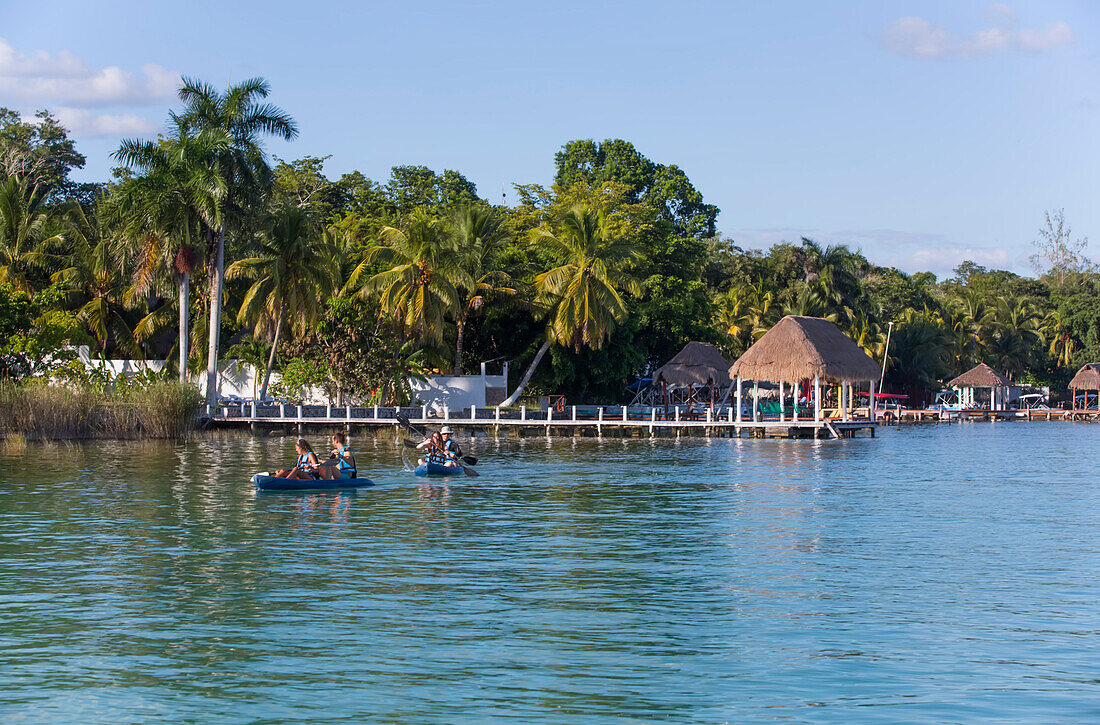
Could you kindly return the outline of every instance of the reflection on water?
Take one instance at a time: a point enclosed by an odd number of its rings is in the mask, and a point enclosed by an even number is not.
[[[479,439],[462,444],[481,459],[481,478],[418,479],[403,470],[401,452],[390,440],[355,441],[360,467],[380,485],[354,492],[258,493],[248,476],[292,461],[292,439],[205,439],[185,444],[115,442],[42,445],[0,455],[0,721],[84,721],[286,721],[541,721],[962,720],[1094,721],[1100,716],[1097,649],[1100,498],[1093,425],[1002,423],[920,427],[842,442],[674,439]]]

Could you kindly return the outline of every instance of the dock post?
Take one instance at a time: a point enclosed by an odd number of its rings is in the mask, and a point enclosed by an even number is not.
[[[495,409],[495,420],[498,421],[500,420],[500,408],[498,404]]]
[[[326,405],[326,418],[331,418],[332,416],[332,409],[331,402]]]
[[[779,381],[779,422],[785,422],[785,405],[784,403],[785,387],[784,381]]]
[[[840,393],[841,415],[842,421],[848,421],[849,419],[848,407],[849,399],[849,385],[845,382],[841,382]]]
[[[253,401],[251,405],[251,417],[254,419],[258,418],[257,417],[257,405],[255,401]]]
[[[573,404],[572,409],[572,422],[575,423],[577,422],[577,406]]]
[[[279,407],[280,415],[280,419],[285,419],[286,415],[285,414],[285,404],[280,402]]]
[[[875,384],[872,379],[870,382],[869,395],[869,419],[873,425],[876,421],[876,412],[875,389]]]
[[[651,407],[651,424],[649,427],[649,432],[651,437],[653,437],[655,429],[656,413],[656,407]]]
[[[604,418],[604,410],[603,406],[599,406],[598,411],[598,419],[601,423],[602,422]]]
[[[760,421],[759,400],[759,381],[754,380],[753,393],[753,414],[752,418],[754,423]]]
[[[675,410],[675,421],[678,422],[680,421],[680,407],[676,405]]]
[[[814,376],[814,419],[815,423],[819,423],[821,420],[821,401],[820,397],[821,393],[820,376]]]
[[[377,404],[373,406],[373,416],[375,420],[377,420],[379,416],[378,415],[379,407]]]
[[[428,416],[427,415],[427,407],[426,405],[422,405],[421,418],[422,420],[426,421]]]
[[[622,406],[622,419],[624,422],[628,421],[628,413],[627,406],[623,405],[625,406]]]
[[[739,373],[736,379],[737,388],[736,389],[736,414],[735,419],[737,423],[740,423],[742,419],[742,378]]]
[[[551,432],[551,425],[553,418],[553,407],[549,406],[547,410],[547,415],[546,436],[550,438]]]
[[[471,413],[470,417],[471,421],[472,421],[476,420],[477,416],[477,406],[475,405],[471,405]]]
[[[526,406],[521,406],[521,421],[526,421]]]

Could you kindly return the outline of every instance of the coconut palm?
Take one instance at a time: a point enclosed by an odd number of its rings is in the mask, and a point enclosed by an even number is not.
[[[1077,343],[1070,328],[1061,312],[1056,309],[1047,314],[1042,323],[1042,332],[1048,344],[1048,351],[1054,358],[1058,365],[1067,366],[1071,364]]]
[[[256,199],[270,182],[270,170],[261,142],[263,136],[272,135],[289,141],[298,135],[297,126],[291,117],[274,105],[262,102],[270,93],[270,85],[260,77],[229,86],[222,94],[208,84],[185,78],[178,94],[184,106],[181,112],[170,114],[174,125],[183,133],[193,136],[204,134],[224,137],[226,147],[210,156],[211,165],[225,182],[228,193],[221,206],[217,225],[207,229],[207,264],[210,280],[210,311],[206,393],[208,405],[215,400],[223,280],[226,225],[240,217],[245,206]]]
[[[358,295],[361,300],[379,293],[382,313],[390,316],[401,325],[407,334],[419,338],[422,345],[437,345],[442,342],[445,317],[459,314],[460,289],[472,289],[476,286],[472,277],[462,266],[454,236],[443,222],[418,209],[410,215],[403,230],[388,226],[381,229],[379,235],[381,243],[369,249],[366,260],[353,271],[348,284],[349,288],[359,287]],[[362,281],[373,265],[378,263],[388,268]]]
[[[470,205],[456,213],[452,229],[457,248],[459,264],[469,278],[469,284],[456,286],[459,296],[455,320],[457,329],[454,374],[461,375],[465,328],[469,317],[483,307],[488,296],[492,294],[516,295],[513,279],[503,271],[492,268],[492,262],[509,240],[509,236],[500,219],[491,208]]]
[[[125,139],[113,157],[140,171],[140,175],[122,183],[107,205],[108,215],[122,232],[122,238],[135,262],[133,292],[140,295],[153,287],[160,273],[168,271],[178,284],[179,347],[179,375],[181,383],[187,380],[190,333],[190,281],[200,259],[196,247],[206,231],[221,224],[222,207],[228,192],[226,182],[209,160],[229,146],[223,134],[207,133],[191,136],[179,128],[175,137],[159,143]],[[163,310],[155,310],[134,329],[140,339],[159,333]]]
[[[323,308],[323,301],[334,288],[336,276],[336,253],[305,211],[293,205],[280,210],[271,229],[261,238],[259,254],[234,262],[226,271],[226,280],[241,278],[254,281],[244,297],[238,316],[239,323],[253,325],[256,337],[271,331],[273,338],[260,392],[260,399],[265,399],[284,322],[289,314],[293,330],[301,336],[318,319]]]
[[[36,275],[44,276],[49,260],[49,250],[62,244],[63,240],[57,220],[53,218],[45,204],[47,193],[41,186],[31,184],[20,176],[9,176],[0,186],[0,282],[9,282],[15,289],[33,293],[33,281]]]
[[[613,237],[610,233],[607,215],[583,205],[576,205],[561,216],[554,230],[541,229],[536,231],[534,241],[547,247],[549,252],[562,259],[562,264],[537,276],[538,302],[547,312],[546,337],[516,389],[501,405],[512,405],[526,387],[539,363],[553,343],[579,350],[583,346],[599,350],[616,324],[626,321],[628,310],[619,289],[637,293],[639,286],[626,270],[627,265],[639,256],[629,241]]]
[[[116,345],[130,354],[139,353],[128,322],[126,300],[127,278],[122,260],[107,238],[101,234],[100,218],[90,223],[79,206],[74,206],[70,212],[72,216],[66,237],[67,253],[63,255],[64,267],[51,276],[51,281],[61,289],[82,302],[76,316],[98,344],[100,354],[106,354],[109,342],[113,339]]]

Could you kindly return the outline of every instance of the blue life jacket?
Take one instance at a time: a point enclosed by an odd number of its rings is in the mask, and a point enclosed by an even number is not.
[[[354,462],[354,456],[351,456],[353,462],[349,463],[343,456],[344,452],[349,450],[349,446],[345,445],[337,452],[337,460],[339,468],[343,477],[350,478],[355,478],[357,473],[357,468]]]

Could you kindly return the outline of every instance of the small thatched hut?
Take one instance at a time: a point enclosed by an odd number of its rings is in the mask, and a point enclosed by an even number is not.
[[[1076,412],[1077,406],[1077,391],[1084,391],[1084,407],[1087,411],[1089,403],[1089,391],[1098,391],[1098,400],[1100,400],[1100,363],[1088,363],[1081,368],[1070,382],[1068,387],[1071,391],[1073,399],[1072,407]]]
[[[703,386],[709,389],[710,404],[713,405],[717,389],[728,389],[730,384],[729,369],[730,363],[715,346],[708,343],[691,341],[675,356],[653,374],[653,382],[661,386],[664,403],[667,410],[669,387],[684,388],[689,391],[688,402],[693,401],[695,386]]]
[[[805,388],[809,398],[808,382],[812,380],[815,421],[821,418],[821,383],[840,385],[841,418],[848,420],[852,384],[869,383],[870,401],[874,401],[874,385],[880,376],[880,367],[832,322],[823,318],[786,316],[756,342],[730,367],[730,376],[737,378],[736,389],[740,398],[741,380],[779,382],[782,401],[784,382]],[[785,412],[780,405],[780,419],[784,420]],[[798,416],[797,393],[794,420]],[[873,404],[868,412],[874,420]],[[754,420],[758,417],[754,401]],[[738,416],[741,407],[738,399]]]
[[[955,389],[958,393],[960,405],[964,408],[972,408],[977,407],[976,390],[988,388],[990,391],[989,410],[1003,410],[1007,407],[1008,389],[1012,384],[1009,379],[985,363],[981,363],[970,370],[958,376],[947,383],[947,387]]]

